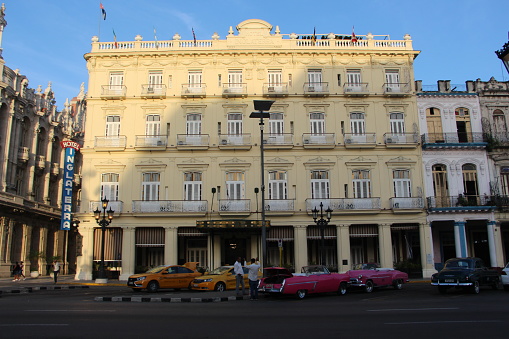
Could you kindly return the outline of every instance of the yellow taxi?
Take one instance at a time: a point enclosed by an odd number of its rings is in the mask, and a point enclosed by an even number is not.
[[[194,279],[191,284],[191,289],[195,290],[210,291],[223,291],[228,290],[235,289],[236,283],[236,277],[234,273],[234,266],[221,266],[208,273],[200,277]],[[249,291],[248,273],[248,268],[243,267],[244,275],[244,279],[245,287],[246,291]],[[261,278],[262,274],[259,270],[258,277]]]
[[[132,288],[135,291],[139,291],[146,288],[148,292],[156,292],[160,289],[173,289],[190,288],[190,285],[193,280],[203,274],[197,271],[198,262],[188,262],[183,265],[159,266],[153,268],[144,273],[132,275],[128,279],[127,286]]]

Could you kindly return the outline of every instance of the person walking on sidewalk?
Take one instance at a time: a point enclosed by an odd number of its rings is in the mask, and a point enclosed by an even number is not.
[[[250,300],[257,300],[258,298],[258,273],[260,268],[259,264],[255,258],[251,258],[251,264],[246,266],[248,269],[248,275],[250,291]]]
[[[15,264],[12,273],[14,278],[13,281],[19,281],[20,279],[20,273],[21,267],[18,262],[15,262]]]
[[[52,266],[53,266],[54,282],[56,285],[57,281],[57,277],[59,273],[60,267],[60,265],[58,261],[56,260],[54,260]]]
[[[26,281],[26,278],[24,274],[24,265],[23,261],[20,262],[19,276],[19,280],[20,280],[22,276],[24,281],[25,279]]]
[[[234,265],[234,273],[236,277],[236,296],[240,296],[245,294],[244,273],[243,268],[241,262],[241,257],[238,257],[237,260]],[[242,285],[242,294],[239,293],[239,285]]]

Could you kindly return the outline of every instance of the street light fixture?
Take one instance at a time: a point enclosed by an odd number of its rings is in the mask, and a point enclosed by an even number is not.
[[[313,218],[315,223],[319,226],[321,238],[320,252],[321,254],[321,264],[326,266],[325,253],[325,237],[324,235],[325,229],[328,225],[329,221],[330,222],[333,210],[329,207],[325,210],[326,214],[324,220],[323,207],[323,202],[320,202],[320,212],[317,208],[316,205],[312,211]],[[320,219],[317,218],[320,217]]]
[[[101,200],[102,204],[102,216],[101,212],[98,208],[93,212],[97,223],[101,226],[102,235],[101,236],[101,258],[98,278],[97,280],[101,282],[107,282],[107,279],[105,275],[104,264],[105,240],[105,234],[106,228],[112,221],[114,212],[110,206],[109,210],[106,210],[108,206],[109,200],[105,197]]]
[[[264,131],[264,118],[269,118],[270,116],[269,111],[272,105],[276,101],[266,100],[253,100],[254,108],[257,112],[252,112],[249,117],[252,118],[259,118],[260,120],[259,124],[260,128],[260,152],[261,174],[261,183],[260,187],[261,193],[261,199],[262,205],[261,209],[262,231],[262,266],[267,267],[266,235],[265,214],[265,184],[264,161],[264,140],[263,135]]]

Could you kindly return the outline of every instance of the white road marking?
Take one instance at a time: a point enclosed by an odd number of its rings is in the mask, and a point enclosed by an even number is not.
[[[388,323],[383,323],[386,325],[404,325],[423,324],[438,324],[459,323],[499,323],[503,321],[495,320],[476,321],[474,320],[465,320],[463,321],[437,321],[417,322],[408,322]]]
[[[22,327],[33,326],[69,326],[69,324],[0,324],[0,327],[14,327],[18,326]]]
[[[460,308],[415,308],[413,309],[385,309],[371,310],[367,310],[367,312],[383,312],[402,311],[418,311],[437,310],[456,310]]]
[[[27,312],[95,312],[93,313],[100,312],[116,312],[116,310],[95,310],[89,309],[91,310],[24,310]]]

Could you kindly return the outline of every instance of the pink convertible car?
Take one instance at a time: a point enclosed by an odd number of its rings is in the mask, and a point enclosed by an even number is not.
[[[350,286],[361,288],[367,293],[371,293],[375,287],[381,287],[392,286],[396,289],[402,289],[402,284],[408,282],[408,274],[391,268],[381,268],[377,263],[366,263],[355,265],[353,270],[348,271],[347,273],[350,277]]]
[[[321,265],[314,265],[310,266],[304,266],[301,271],[303,273],[290,273],[286,268],[278,267],[265,268],[265,277],[259,282],[259,292],[271,294],[290,295],[296,295],[298,299],[302,299],[308,294],[334,292],[340,295],[346,294],[350,279],[349,274],[330,273],[326,267]]]

